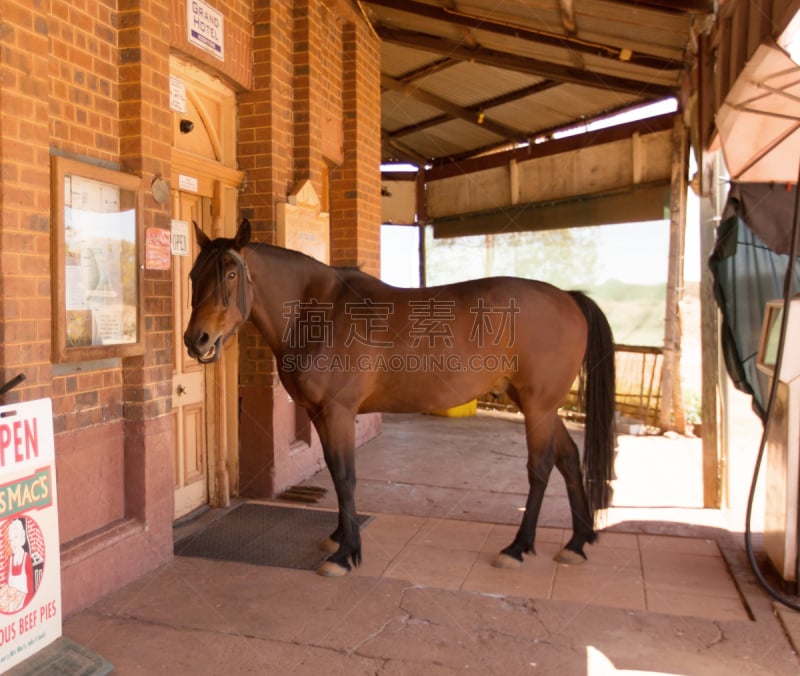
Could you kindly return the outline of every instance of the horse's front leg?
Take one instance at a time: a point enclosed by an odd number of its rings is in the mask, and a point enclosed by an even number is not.
[[[354,416],[345,411],[334,413],[325,413],[315,418],[314,423],[322,443],[325,461],[332,478],[337,497],[338,509],[338,524],[336,529],[323,544],[323,548],[333,552],[317,571],[319,575],[332,576],[342,576],[351,570],[351,564],[357,566],[361,563],[361,540],[355,505],[355,495],[356,479],[354,454],[355,440],[355,429]]]

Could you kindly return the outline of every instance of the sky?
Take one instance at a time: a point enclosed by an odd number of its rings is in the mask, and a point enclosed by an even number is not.
[[[616,279],[627,283],[646,284],[662,283],[666,281],[667,267],[667,257],[669,253],[669,221],[658,221],[651,223],[634,223],[604,226],[598,229],[602,234],[602,243],[598,248],[601,253],[598,264],[602,266],[598,272],[599,280]],[[689,281],[700,281],[699,235],[698,218],[687,218],[684,259],[684,280]]]

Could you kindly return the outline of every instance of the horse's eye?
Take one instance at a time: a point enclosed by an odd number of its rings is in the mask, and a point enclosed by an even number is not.
[[[232,280],[236,278],[236,271],[234,270],[232,270],[227,273],[227,279]]]

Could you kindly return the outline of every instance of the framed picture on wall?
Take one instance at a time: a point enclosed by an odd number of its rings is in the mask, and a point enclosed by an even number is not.
[[[141,236],[139,223],[141,211],[141,182],[139,177],[61,157],[54,156],[51,163],[53,212],[53,313],[55,324],[53,334],[54,361],[62,362],[127,356],[143,352],[140,307],[143,295],[141,268]]]

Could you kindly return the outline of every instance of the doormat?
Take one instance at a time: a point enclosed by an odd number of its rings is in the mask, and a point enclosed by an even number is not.
[[[338,521],[337,512],[247,503],[234,509],[202,531],[189,536],[175,543],[174,554],[180,556],[232,561],[257,565],[312,570],[316,568],[329,556],[318,547],[336,528]],[[357,515],[359,524],[362,528],[373,518],[366,515]]]
[[[37,653],[7,672],[7,676],[77,675],[84,676],[105,676],[113,671],[113,664],[87,648],[61,635],[61,637]]]

